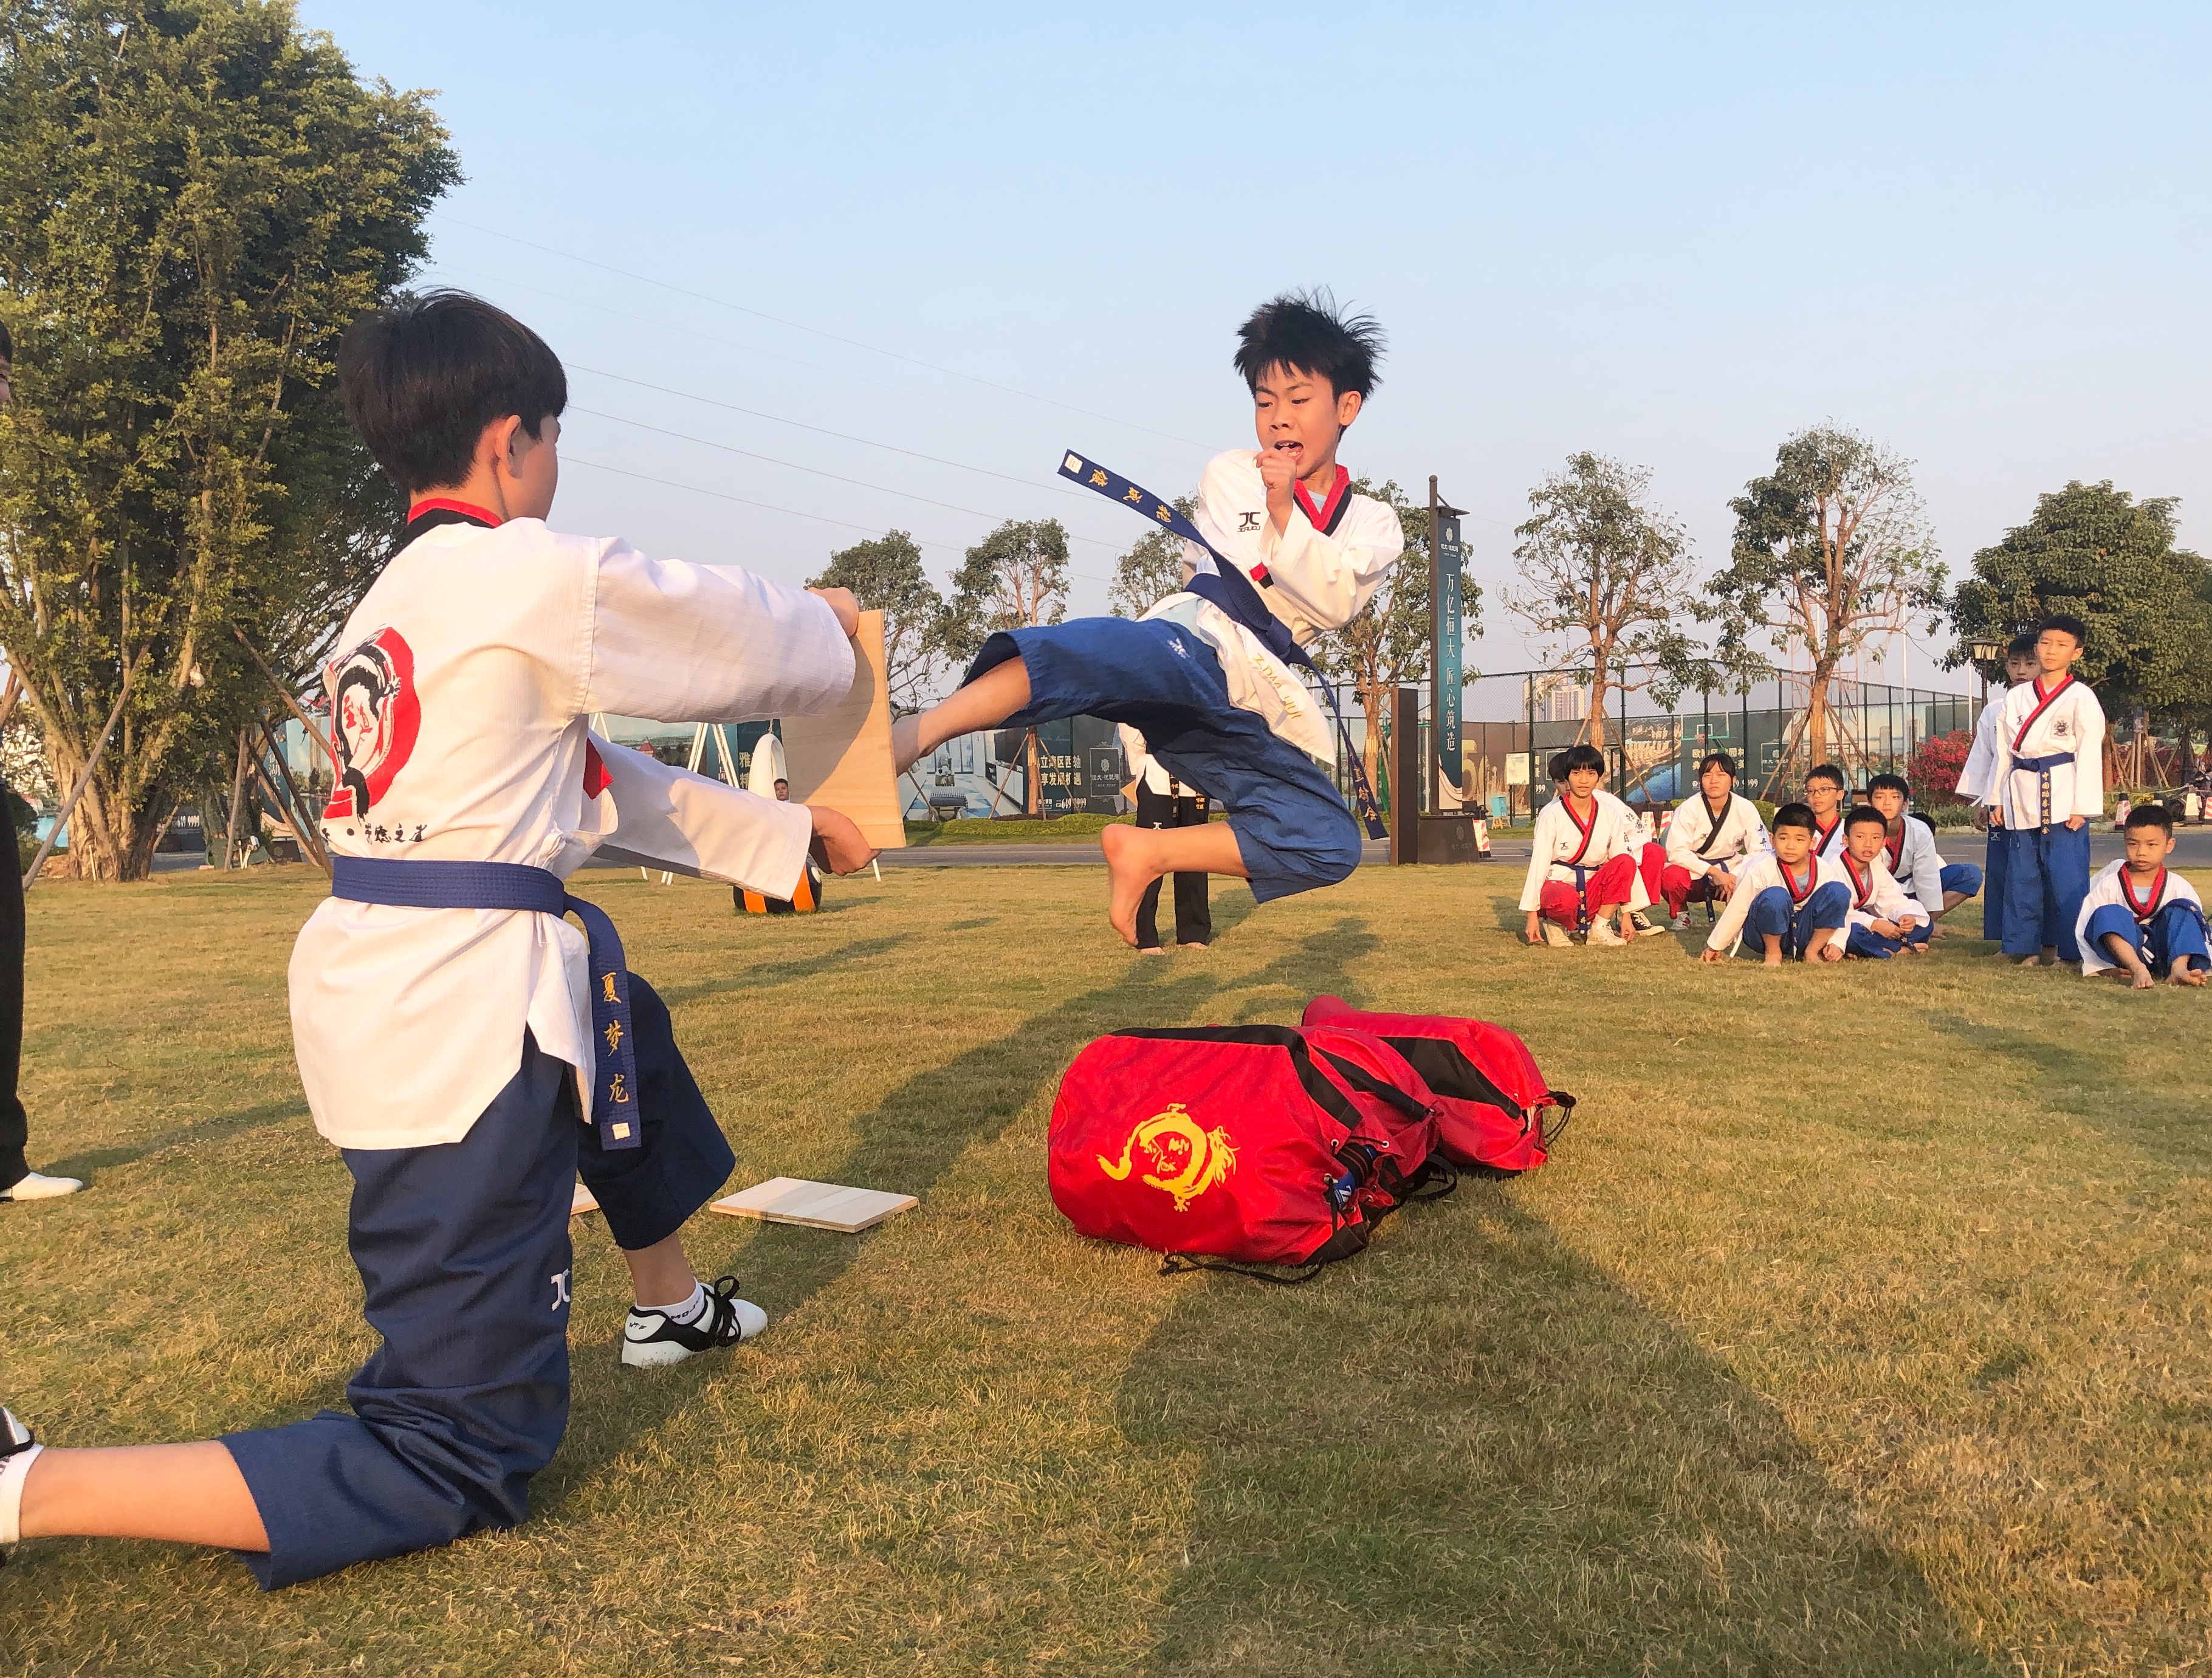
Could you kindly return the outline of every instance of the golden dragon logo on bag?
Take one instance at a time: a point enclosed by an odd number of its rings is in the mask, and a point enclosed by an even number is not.
[[[1095,1156],[1102,1172],[1115,1182],[1126,1180],[1133,1170],[1134,1154],[1141,1147],[1152,1167],[1139,1180],[1172,1196],[1175,1211],[1184,1212],[1192,1200],[1227,1176],[1235,1168],[1235,1153],[1224,1129],[1205,1130],[1180,1103],[1172,1103],[1165,1111],[1135,1125],[1117,1164],[1103,1155]]]

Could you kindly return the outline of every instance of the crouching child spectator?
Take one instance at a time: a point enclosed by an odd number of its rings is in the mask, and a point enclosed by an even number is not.
[[[1606,769],[1602,755],[1592,745],[1575,745],[1557,760],[1565,776],[1563,793],[1540,811],[1533,829],[1531,860],[1519,906],[1527,915],[1524,935],[1528,944],[1569,945],[1571,931],[1587,933],[1587,943],[1601,945],[1623,945],[1637,935],[1632,915],[1650,903],[1638,868],[1633,822],[1625,804],[1597,786]]]
[[[1794,802],[1778,810],[1771,836],[1772,848],[1746,862],[1699,960],[1720,964],[1733,955],[1747,933],[1760,939],[1765,965],[1780,966],[1786,958],[1823,962],[1840,961],[1844,952],[1843,936],[1851,903],[1850,885],[1840,863],[1814,856],[1814,818],[1808,806]]]
[[[1887,823],[1880,809],[1859,805],[1844,819],[1846,847],[1838,860],[1849,882],[1852,900],[1848,918],[1845,954],[1852,957],[1887,960],[1903,950],[1917,952],[1924,950],[1928,917],[1918,903],[1905,892],[1890,869],[1886,850]]]
[[[2166,862],[2174,848],[2171,812],[2162,805],[2145,804],[2130,810],[2124,832],[2125,857],[2099,872],[2085,896],[2075,933],[2085,977],[2108,971],[2130,980],[2134,989],[2149,988],[2162,972],[2170,984],[2203,987],[2212,962],[2208,948],[2204,912],[2197,891],[2186,879],[2168,871]]]
[[[1662,889],[1673,929],[1687,928],[1686,906],[1692,901],[1713,902],[1732,898],[1744,864],[1768,850],[1768,837],[1756,805],[1734,792],[1736,775],[1735,762],[1727,752],[1708,752],[1699,766],[1699,797],[1685,802],[1677,811],[1668,831]]]

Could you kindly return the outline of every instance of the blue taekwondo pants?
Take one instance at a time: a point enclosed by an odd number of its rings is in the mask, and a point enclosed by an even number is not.
[[[269,1553],[240,1556],[265,1590],[364,1562],[442,1545],[484,1527],[510,1527],[526,1518],[529,1480],[550,1462],[564,1432],[569,1400],[570,1209],[574,1181],[580,1170],[620,1247],[635,1250],[665,1237],[723,1184],[735,1160],[675,1047],[665,1005],[634,974],[629,976],[643,1146],[608,1154],[581,1116],[572,1067],[541,1051],[526,1031],[520,1067],[459,1142],[416,1148],[342,1151],[354,1183],[348,1241],[365,1288],[365,1315],[382,1342],[347,1386],[352,1414],[326,1411],[294,1425],[226,1436],[270,1537]]]
[[[1818,886],[1802,903],[1793,908],[1789,892],[1781,886],[1767,887],[1753,897],[1745,921],[1747,951],[1764,957],[1763,939],[1769,934],[1781,938],[1785,958],[1802,957],[1813,930],[1819,928],[1840,929],[1846,922],[1850,898],[1846,887],[1832,881]],[[1752,946],[1753,938],[1761,941],[1756,949]]]
[[[1869,959],[1888,960],[1899,952],[1906,941],[1919,942],[1917,939],[1905,940],[1890,938],[1875,933],[1865,925],[1854,924],[1850,927],[1845,943],[1846,955]]]
[[[2089,881],[2089,832],[2087,822],[2077,830],[2059,824],[2046,829],[2008,830],[2005,910],[2001,945],[2005,955],[2024,958],[2053,946],[2062,960],[2072,962],[2081,958],[2074,932]]]
[[[2119,904],[2104,904],[2092,912],[2086,929],[2089,942],[2101,957],[2109,955],[2100,945],[2106,934],[2119,934],[2147,964],[2154,977],[2166,977],[2175,962],[2185,961],[2192,970],[2212,970],[2212,953],[2208,953],[2205,922],[2194,904],[2175,901],[2162,907],[2146,929],[2139,927],[2132,915]]]
[[[1944,898],[1955,892],[1964,898],[1970,898],[1982,890],[1984,877],[1983,868],[1970,863],[1947,864],[1941,868],[1939,891]],[[1943,912],[1941,900],[1933,907],[1923,906],[1927,917],[1916,923],[1908,934],[1908,941],[1916,945],[1926,945],[1933,936],[1934,917]]]
[[[1030,678],[1032,701],[1005,724],[1018,728],[1085,714],[1129,724],[1144,733],[1149,751],[1173,775],[1223,805],[1258,902],[1339,883],[1360,860],[1360,830],[1328,773],[1303,751],[1276,736],[1258,715],[1233,706],[1214,648],[1196,633],[1173,621],[1085,618],[1054,626],[1018,629],[991,635],[963,679],[970,682],[1010,658],[1021,657]]]
[[[1984,885],[1982,916],[1983,939],[1992,942],[2002,940],[2006,910],[2008,868],[2009,852],[2008,830],[1994,825],[1988,830],[1985,844]]]

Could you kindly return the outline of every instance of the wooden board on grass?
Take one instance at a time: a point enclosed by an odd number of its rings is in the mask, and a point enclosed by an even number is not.
[[[855,1233],[919,1205],[915,1196],[779,1176],[711,1203],[711,1211],[846,1233]]]
[[[793,802],[821,804],[845,814],[855,823],[870,844],[878,849],[903,848],[906,842],[892,752],[883,612],[860,611],[854,641],[856,671],[853,688],[834,709],[823,714],[781,719],[781,726]]]
[[[574,1186],[571,1211],[571,1219],[580,1217],[599,1210],[599,1205],[592,1192],[580,1181]]]

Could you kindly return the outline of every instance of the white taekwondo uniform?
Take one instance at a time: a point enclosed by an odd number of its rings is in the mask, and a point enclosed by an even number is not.
[[[1888,921],[1905,931],[1910,923],[1927,921],[1931,917],[1906,891],[1888,866],[1886,854],[1879,853],[1863,869],[1846,851],[1834,860],[1852,897],[1845,928],[1857,927],[1870,929],[1875,921]]]
[[[1733,954],[1741,941],[1743,926],[1753,902],[1761,892],[1771,887],[1790,890],[1781,861],[1770,849],[1754,855],[1737,872],[1739,884],[1730,895],[1706,942],[1710,949]],[[1808,856],[1808,861],[1816,872],[1807,898],[1827,884],[1840,885],[1848,897],[1852,892],[1851,882],[1837,860]]]
[[[1969,751],[1955,789],[1960,800],[1986,805],[1996,771],[2000,723],[2009,690],[1992,696],[1978,716]]]
[[[1281,533],[1273,531],[1255,450],[1240,448],[1214,457],[1201,476],[1191,520],[1212,547],[1243,568],[1273,615],[1288,626],[1301,647],[1349,623],[1367,605],[1403,550],[1404,534],[1396,513],[1382,502],[1349,492],[1349,471],[1340,466],[1339,489],[1325,504],[1301,494]],[[1330,716],[1296,672],[1273,655],[1259,635],[1196,594],[1180,591],[1164,599],[1142,615],[1145,619],[1170,619],[1193,630],[1216,650],[1232,703],[1261,717],[1273,733],[1324,764],[1335,761]],[[1184,579],[1217,569],[1211,554],[1185,542]]]
[[[2008,690],[1998,720],[1995,772],[1982,802],[2002,809],[2006,828],[2021,832],[2063,824],[2076,814],[2095,822],[2103,812],[2102,757],[2107,723],[2100,703],[2088,684],[2069,675],[2046,693],[2039,678]],[[2042,772],[2020,768],[2021,762],[2065,757]],[[2043,786],[2048,776],[2049,814],[2043,814]]]
[[[1944,895],[1941,879],[1945,863],[1936,848],[1931,827],[1910,813],[1904,815],[1899,835],[1885,836],[1884,858],[1889,871],[1904,891],[1924,908],[1930,917],[1942,909]]]
[[[536,519],[493,527],[451,523],[427,530],[392,558],[344,625],[325,674],[344,776],[322,825],[331,851],[343,857],[519,863],[567,877],[596,851],[787,897],[805,868],[812,820],[805,806],[766,799],[590,737],[586,719],[598,710],[667,721],[735,721],[826,710],[854,681],[854,654],[832,611],[821,599],[729,567],[653,561],[621,540],[556,534]],[[535,912],[392,907],[328,897],[298,935],[289,974],[296,1059],[318,1129],[332,1142],[350,1149],[412,1148],[459,1140],[519,1068],[526,1028],[543,1051],[575,1067],[586,1113],[594,1060],[585,935],[562,919]]]
[[[2124,856],[2100,870],[2091,880],[2077,917],[2075,931],[2083,976],[2092,976],[2115,967],[2099,940],[2091,939],[2088,931],[2090,919],[2100,907],[2118,906],[2125,909],[2143,927],[2167,905],[2178,901],[2196,904],[2201,916],[2203,904],[2195,887],[2178,872],[2162,865],[2160,877],[2154,884],[2154,897],[2147,905],[2128,895],[2132,881],[2123,881],[2128,868]]]
[[[1814,830],[1814,853],[1816,856],[1831,859],[1840,857],[1846,849],[1846,822],[1851,805],[1847,799],[1838,806],[1832,828],[1822,830],[1816,814]]]
[[[1532,828],[1532,854],[1519,906],[1523,912],[1540,909],[1543,886],[1548,880],[1574,885],[1577,865],[1587,874],[1618,855],[1630,859],[1632,884],[1628,906],[1632,910],[1647,908],[1650,901],[1637,862],[1641,853],[1633,817],[1625,803],[1603,789],[1594,789],[1591,824],[1586,830],[1574,818],[1565,794],[1541,807]]]
[[[1676,810],[1666,837],[1667,865],[1685,868],[1693,879],[1703,878],[1716,864],[1726,864],[1732,873],[1742,873],[1736,860],[1753,858],[1771,849],[1771,842],[1757,806],[1750,799],[1731,791],[1729,806],[1717,824],[1702,793],[1684,800]]]

